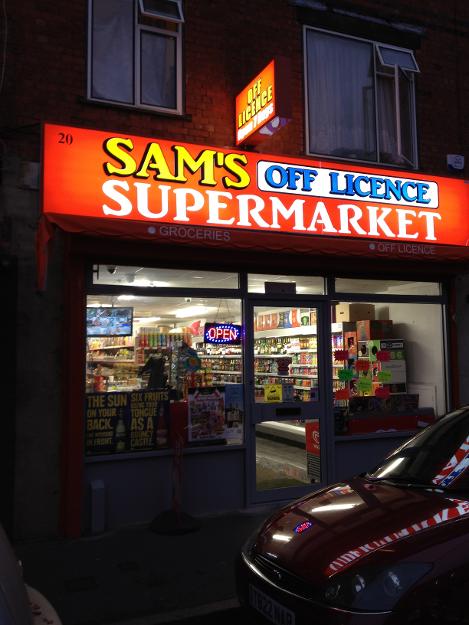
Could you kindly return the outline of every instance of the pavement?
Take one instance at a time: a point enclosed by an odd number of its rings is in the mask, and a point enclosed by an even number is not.
[[[235,590],[234,573],[234,561],[243,543],[271,512],[269,507],[195,519],[196,530],[190,524],[182,523],[182,529],[193,529],[184,533],[168,534],[165,529],[171,527],[165,518],[160,517],[162,528],[153,524],[127,527],[99,535],[72,539],[39,540],[15,543],[14,547],[18,558],[22,561],[25,581],[45,595],[57,611],[64,625],[156,625],[173,622],[238,607]]]

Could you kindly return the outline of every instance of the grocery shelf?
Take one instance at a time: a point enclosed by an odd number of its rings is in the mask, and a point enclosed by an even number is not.
[[[214,355],[205,353],[200,351],[197,352],[199,357],[204,358],[213,358],[217,359],[222,358],[242,358],[241,354],[218,354]]]
[[[116,349],[134,349],[134,345],[113,345],[111,346],[106,346],[93,348],[89,348],[87,351],[91,352],[94,351],[98,351]]]
[[[124,364],[132,364],[137,365],[133,359],[130,360],[126,359],[118,359],[100,358],[96,358],[94,359],[90,359],[89,358],[88,363],[101,363]]]

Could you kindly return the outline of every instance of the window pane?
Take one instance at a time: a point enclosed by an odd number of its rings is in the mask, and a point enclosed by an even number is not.
[[[401,148],[403,156],[411,163],[414,163],[414,147],[413,124],[412,91],[412,81],[399,69],[399,98],[400,112],[401,134]]]
[[[384,431],[415,430],[432,422],[436,416],[446,413],[445,361],[443,327],[443,308],[438,304],[402,303],[350,303],[340,302],[332,308],[332,318],[342,320],[333,322],[332,331],[334,350],[333,366],[335,419],[336,434],[341,435],[363,434]]]
[[[261,403],[270,402],[317,401],[318,393],[318,361],[317,308],[303,308],[256,306],[254,312],[254,341],[255,401]]]
[[[94,336],[88,332],[86,358],[85,446],[87,455],[122,452],[149,451],[170,446],[171,440],[181,436],[184,444],[239,444],[243,442],[244,402],[242,365],[243,335],[241,324],[241,301],[237,299],[166,297],[87,295],[87,327],[93,329],[93,314],[99,325],[109,307],[130,307],[134,313],[130,336],[120,334],[120,328],[110,327],[108,333]],[[204,331],[206,322],[211,324],[211,335]]]
[[[92,78],[91,97],[125,103],[133,103],[133,52],[134,42],[133,38],[134,26],[134,5],[133,0],[94,0],[92,18]]]
[[[159,35],[147,32],[142,32],[141,39],[141,103],[143,104],[174,109],[177,107],[176,99],[176,41],[174,37]]]
[[[143,12],[148,14],[170,19],[180,22],[182,19],[182,13],[180,4],[174,0],[140,0]]]
[[[256,458],[256,490],[261,491],[320,482],[319,427],[319,421],[313,419],[306,422],[292,421],[265,421],[256,425],[255,432]],[[316,449],[309,449],[307,439],[316,434]]]
[[[397,140],[395,96],[395,86],[394,77],[377,75],[378,97],[378,113],[379,135],[380,162],[388,163],[398,163],[402,162],[397,150]]]
[[[335,291],[339,293],[363,293],[393,295],[412,295],[439,296],[441,293],[441,287],[440,283],[428,282],[417,282],[401,280],[378,280],[339,278],[335,278]]]
[[[136,287],[203,288],[237,289],[239,285],[239,277],[237,273],[219,272],[201,270],[173,269],[165,269],[131,266],[112,265],[95,265],[93,269],[93,284],[129,286]]]
[[[248,291],[255,293],[265,293],[270,290],[270,292],[293,294],[300,294],[304,293],[311,294],[324,294],[324,277],[308,276],[276,275],[265,274],[248,274]],[[267,287],[266,292],[266,283],[275,283]]]
[[[402,50],[398,50],[381,46],[378,46],[378,49],[381,55],[382,60],[384,64],[393,66],[396,65],[403,69],[407,69],[411,71],[418,71],[418,68],[412,54],[410,52]]]
[[[376,160],[376,150],[373,69],[373,47],[368,43],[309,30],[307,36],[307,65],[309,129],[310,150],[317,153],[343,157],[371,160]]]

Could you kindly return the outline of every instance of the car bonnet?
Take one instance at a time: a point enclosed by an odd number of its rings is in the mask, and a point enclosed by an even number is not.
[[[327,488],[316,494],[293,503],[280,511],[266,522],[258,536],[255,545],[255,552],[304,579],[317,583],[364,561],[369,561],[370,556],[397,557],[411,554],[413,545],[416,551],[421,548],[423,537],[435,539],[437,532],[441,541],[446,540],[445,533],[454,522],[463,521],[465,526],[469,523],[469,501],[463,500],[425,489],[410,489],[382,483],[372,483],[359,478]]]

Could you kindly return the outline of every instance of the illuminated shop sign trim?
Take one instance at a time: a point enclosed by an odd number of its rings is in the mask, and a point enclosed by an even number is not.
[[[242,326],[233,324],[223,323],[206,323],[204,327],[204,342],[212,344],[241,345],[241,334]]]
[[[200,227],[212,230],[271,233],[274,242],[276,233],[305,235],[313,241],[316,236],[355,239],[371,239],[387,245],[427,243],[467,247],[469,243],[469,221],[466,216],[469,199],[469,185],[460,179],[425,176],[421,174],[358,166],[349,168],[331,163],[285,157],[281,159],[262,154],[102,132],[47,124],[44,128],[43,214],[52,222],[74,231],[92,229],[95,223],[104,231],[109,228],[124,235],[140,224],[149,234],[156,225],[167,227]],[[64,135],[73,138],[68,144],[60,140]]]
[[[236,146],[243,143],[254,145],[271,136],[290,121],[291,115],[289,96],[289,65],[287,60],[280,56],[271,60],[267,66],[236,96],[235,113],[235,128]]]

